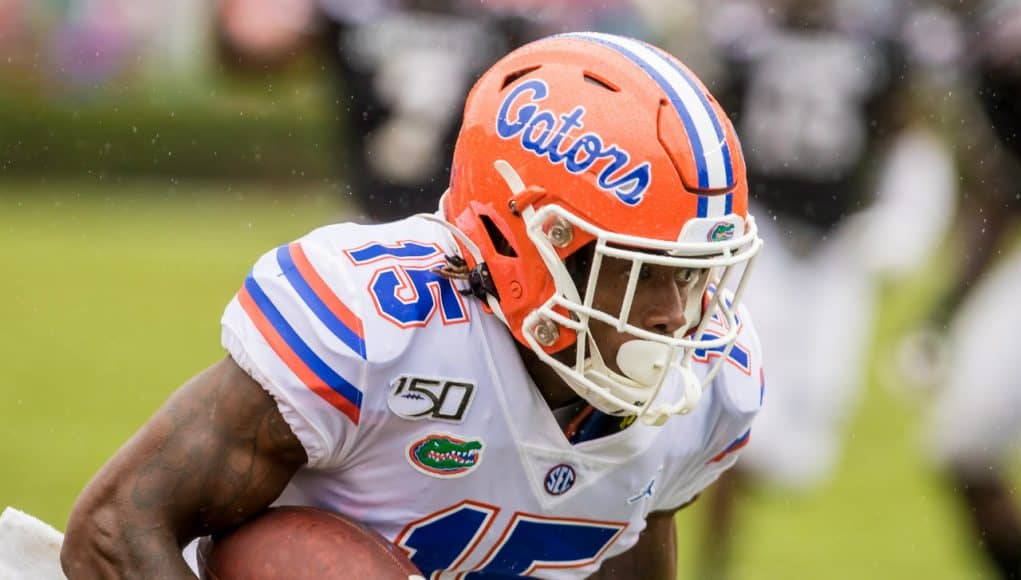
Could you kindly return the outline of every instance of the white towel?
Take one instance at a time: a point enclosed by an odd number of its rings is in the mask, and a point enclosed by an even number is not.
[[[59,561],[63,535],[51,526],[19,510],[9,507],[0,514],[0,580],[65,580]]]

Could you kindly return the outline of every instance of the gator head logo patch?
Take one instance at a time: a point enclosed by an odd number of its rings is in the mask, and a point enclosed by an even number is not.
[[[720,242],[730,240],[734,238],[735,226],[733,223],[725,222],[721,222],[714,225],[710,230],[707,236],[707,240],[711,242]]]
[[[460,477],[472,471],[481,461],[484,443],[481,439],[464,440],[449,434],[432,434],[413,442],[408,447],[408,458],[413,467],[424,474],[440,478]]]

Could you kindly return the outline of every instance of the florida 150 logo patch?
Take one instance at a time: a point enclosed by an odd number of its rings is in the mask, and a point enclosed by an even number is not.
[[[409,420],[419,420],[428,419],[456,423],[461,423],[472,401],[476,386],[472,382],[406,375],[401,375],[391,383],[391,389],[388,399],[388,406],[396,415]]]
[[[481,461],[484,443],[481,439],[462,439],[450,434],[431,434],[423,438],[415,441],[408,446],[407,455],[409,461],[415,469],[427,475],[440,478],[450,478],[463,476],[474,470]]]

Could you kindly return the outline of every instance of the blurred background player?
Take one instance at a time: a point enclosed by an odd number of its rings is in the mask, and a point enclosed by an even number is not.
[[[946,150],[933,135],[920,129],[910,112],[909,63],[915,56],[903,40],[909,5],[898,1],[732,0],[707,4],[709,40],[717,50],[717,93],[738,126],[748,163],[750,192],[770,248],[757,264],[752,301],[760,312],[757,322],[770,347],[765,405],[740,462],[714,490],[696,576],[700,578],[727,578],[735,531],[741,520],[737,495],[749,485],[769,484],[788,490],[806,491],[823,485],[840,459],[846,422],[854,410],[865,375],[880,270],[904,272],[916,266],[942,232],[952,199]],[[921,164],[929,169],[905,188],[890,173]],[[902,220],[904,206],[923,207],[918,219]]]
[[[1021,3],[990,0],[979,5],[966,4],[966,15],[973,33],[971,89],[962,99],[958,142],[962,190],[954,231],[956,276],[930,314],[928,331],[946,335],[946,342],[933,353],[939,358],[929,361],[944,370],[936,390],[927,442],[951,489],[961,501],[976,540],[1002,579],[1021,579],[1021,520],[1015,486],[1011,482],[1011,468],[1016,462],[1012,452],[1021,437],[1021,374],[1018,370],[1015,334],[1021,326],[1021,252],[1017,247],[1017,226],[1021,211],[1021,57]]]
[[[336,93],[331,108],[338,125],[339,171],[365,219],[386,221],[433,209],[450,179],[449,155],[457,135],[463,96],[479,75],[501,55],[527,41],[566,30],[597,30],[641,36],[641,25],[628,0],[603,0],[594,3],[575,0],[536,1],[532,0],[349,0],[224,0],[218,13],[219,44],[230,59],[256,65],[256,70],[286,61],[303,45],[314,43],[321,49]]]

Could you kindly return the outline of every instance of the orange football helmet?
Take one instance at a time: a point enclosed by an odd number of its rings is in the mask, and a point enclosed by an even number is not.
[[[469,268],[484,265],[485,302],[509,327],[516,339],[533,350],[582,396],[605,413],[637,415],[654,424],[692,408],[726,356],[715,357],[716,367],[701,380],[691,370],[692,353],[704,349],[728,350],[737,337],[736,309],[751,260],[762,244],[747,208],[748,190],[740,144],[726,115],[701,82],[680,62],[662,50],[634,39],[595,33],[557,35],[525,45],[503,58],[481,77],[468,96],[454,155],[450,188],[440,205],[444,218],[461,232]],[[713,288],[734,288],[733,292],[709,292],[697,298],[695,322],[671,336],[662,336],[627,323],[639,269],[643,263],[712,270]],[[595,249],[588,280],[595,281],[604,256],[632,261],[631,280],[620,312],[604,312],[592,307],[594,282],[580,291],[565,266],[564,259],[594,242]],[[599,320],[633,336],[616,356],[621,373],[608,368],[588,330],[589,320]],[[683,381],[683,396],[675,402],[656,401],[662,385],[672,373]],[[551,355],[577,344],[575,364],[568,364]],[[723,332],[702,333],[710,317],[722,322]]]

